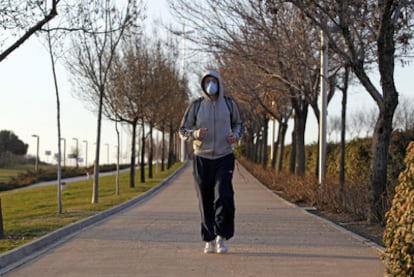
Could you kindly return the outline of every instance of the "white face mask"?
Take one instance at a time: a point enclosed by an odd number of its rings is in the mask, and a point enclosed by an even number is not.
[[[211,81],[206,85],[205,90],[209,95],[213,95],[217,94],[218,90],[218,86],[215,82]]]

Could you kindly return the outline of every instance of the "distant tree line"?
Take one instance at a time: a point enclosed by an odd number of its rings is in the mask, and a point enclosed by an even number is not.
[[[18,158],[27,154],[28,144],[26,144],[17,137],[12,131],[6,130],[1,130],[0,133],[0,168],[8,167],[9,166],[16,162]]]

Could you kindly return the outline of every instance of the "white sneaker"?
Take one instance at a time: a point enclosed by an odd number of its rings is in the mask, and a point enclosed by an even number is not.
[[[220,237],[222,236],[217,236],[216,239],[216,244],[215,242],[216,249],[216,253],[220,254],[225,253],[227,253],[228,250],[226,245],[225,242],[224,238]]]
[[[206,242],[204,250],[204,253],[207,254],[211,253],[215,253],[216,248],[216,244],[214,240],[213,241],[207,242]]]

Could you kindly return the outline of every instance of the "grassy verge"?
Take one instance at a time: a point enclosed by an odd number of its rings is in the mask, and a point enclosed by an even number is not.
[[[139,179],[140,173],[136,171],[136,180],[134,189],[129,187],[129,172],[120,173],[120,196],[115,195],[115,175],[101,177],[99,183],[99,204],[91,204],[92,192],[92,179],[75,182],[71,183],[67,183],[62,191],[62,214],[58,214],[57,199],[57,190],[56,185],[41,187],[35,187],[5,192],[0,193],[2,208],[5,239],[0,240],[0,253],[3,253],[33,240],[50,232],[74,222],[93,215],[99,212],[117,205],[138,196],[144,192],[159,184],[168,176],[179,168],[182,164],[178,163],[168,170],[156,173],[152,179],[146,178],[146,183],[141,183]]]

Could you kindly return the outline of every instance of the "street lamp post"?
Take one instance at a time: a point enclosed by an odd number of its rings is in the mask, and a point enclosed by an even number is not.
[[[66,165],[66,140],[65,138],[61,138],[62,141],[63,139],[64,145],[63,160],[63,166],[65,169]]]
[[[88,163],[88,142],[87,140],[83,140],[83,141],[85,144],[85,167],[87,167]]]
[[[38,171],[39,155],[39,136],[34,134],[34,135],[31,136],[34,137],[37,139],[37,147],[36,154],[35,166],[35,170],[36,174]]]
[[[320,95],[319,136],[319,166],[318,175],[320,191],[323,193],[324,187],[324,181],[326,172],[326,146],[327,142],[326,140],[327,118],[327,99],[328,77],[328,54],[329,44],[328,35],[335,33],[340,32],[339,26],[330,26],[326,25],[325,31],[323,30],[320,31],[321,46],[320,55]]]
[[[327,92],[328,56],[328,46],[326,34],[321,30],[321,48],[320,84],[321,82],[320,89],[320,113],[319,141],[319,171],[318,169],[319,185],[323,191],[323,183],[325,175],[326,153],[326,132],[327,110]]]
[[[185,45],[186,35],[196,32],[194,30],[186,31],[185,29],[185,25],[183,25],[183,31],[174,31],[173,33],[176,35],[182,36],[182,45],[183,43],[182,50],[182,78],[185,79],[185,57],[186,51],[185,53],[186,48]],[[186,144],[184,140],[182,138],[181,143],[181,153],[180,157],[181,162],[184,162],[186,159]]]
[[[76,151],[75,149],[76,153],[75,157],[76,159],[76,168],[78,168],[79,164],[78,165],[79,154],[79,150],[78,146],[79,142],[78,138],[74,138],[72,139],[76,141]]]

